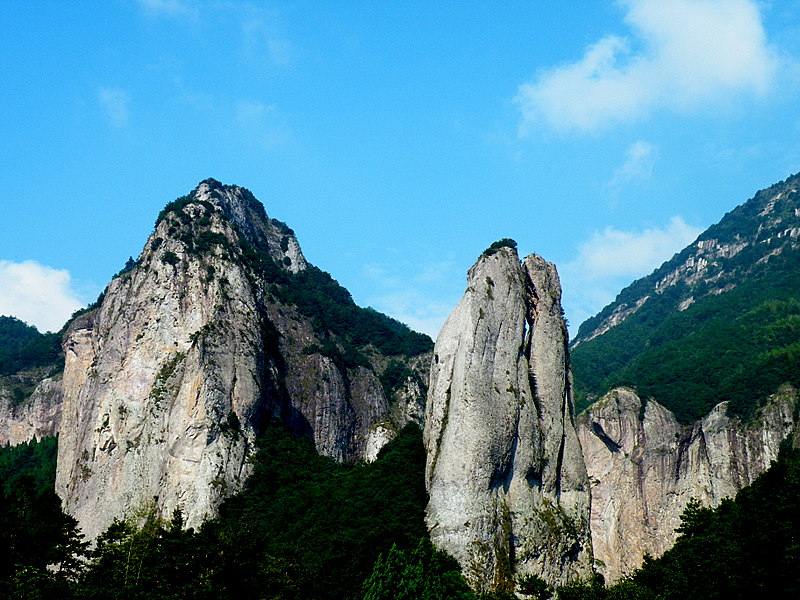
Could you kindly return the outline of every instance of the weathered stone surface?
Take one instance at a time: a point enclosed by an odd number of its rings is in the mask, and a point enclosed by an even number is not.
[[[703,419],[690,426],[681,426],[669,411],[653,400],[643,402],[631,389],[619,388],[610,392],[578,417],[578,431],[591,484],[592,496],[591,532],[597,568],[611,582],[641,566],[644,553],[658,557],[674,543],[682,512],[691,498],[697,498],[703,505],[713,506],[751,483],[776,458],[781,441],[795,429],[796,392],[787,386],[776,394],[751,423],[746,426],[726,415],[726,403],[722,403]]]
[[[206,181],[195,190],[189,200],[160,220],[133,269],[110,282],[101,306],[72,322],[65,336],[64,400],[56,487],[67,511],[76,517],[90,540],[107,527],[114,517],[126,518],[151,507],[167,518],[179,507],[193,528],[215,512],[223,498],[239,489],[248,475],[255,437],[266,418],[280,418],[297,432],[312,435],[319,452],[341,460],[357,460],[377,451],[378,438],[368,442],[372,424],[385,420],[401,426],[405,420],[393,416],[379,380],[372,368],[347,369],[321,353],[322,334],[296,307],[278,300],[253,257],[255,251],[268,253],[277,267],[293,273],[308,267],[293,234],[284,224],[268,218],[261,205],[244,189]]]
[[[104,529],[114,517],[129,516],[153,503],[165,516],[181,507],[190,526],[197,526],[227,493],[238,489],[249,471],[245,459],[252,449],[258,412],[271,409],[269,391],[263,382],[276,367],[264,353],[258,329],[261,318],[255,293],[243,267],[222,257],[218,249],[207,257],[190,256],[182,242],[167,233],[172,221],[162,220],[139,259],[139,267],[109,283],[102,306],[72,323],[65,337],[64,407],[56,486],[67,511],[77,518],[90,539]],[[229,224],[214,214],[210,231],[235,239]],[[181,259],[174,265],[161,259],[170,251]],[[234,413],[241,427],[223,427]],[[209,280],[204,267],[212,265],[216,276]],[[154,250],[155,237],[165,240]]]
[[[15,445],[35,439],[56,435],[59,428],[61,417],[61,380],[59,376],[43,378],[35,388],[31,395],[18,404],[14,402],[12,391],[0,385],[0,446]]]
[[[561,313],[559,281],[554,266],[534,255],[521,264],[514,249],[502,248],[492,254],[482,256],[469,272],[467,291],[446,322],[436,342],[431,370],[424,436],[428,456],[426,474],[430,499],[426,518],[434,544],[458,558],[470,584],[477,589],[512,589],[514,576],[534,573],[553,583],[563,583],[589,574],[591,566],[588,481],[572,419],[571,389],[566,344],[566,330]]]

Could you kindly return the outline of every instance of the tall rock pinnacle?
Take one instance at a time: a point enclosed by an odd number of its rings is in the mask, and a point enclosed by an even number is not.
[[[561,313],[559,280],[554,266],[536,255],[528,256],[522,264],[512,246],[488,249],[469,271],[467,291],[446,322],[435,345],[426,413],[425,442],[428,456],[426,474],[430,497],[427,519],[433,543],[458,559],[470,584],[478,590],[513,589],[515,578],[533,573],[552,583],[564,583],[591,574],[590,509],[589,484],[574,425],[566,327]]]

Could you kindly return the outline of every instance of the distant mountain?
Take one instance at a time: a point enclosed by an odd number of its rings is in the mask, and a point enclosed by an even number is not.
[[[15,445],[36,438],[53,435],[57,432],[60,420],[60,373],[63,368],[64,360],[61,344],[61,335],[57,333],[41,333],[35,328],[14,317],[0,316],[0,445]]]
[[[57,366],[64,361],[60,345],[60,336],[55,333],[41,333],[33,326],[28,325],[15,317],[5,316],[0,316],[0,376],[8,376],[29,369],[37,367]]]
[[[610,305],[582,324],[571,347],[578,411],[612,388],[623,385],[634,387],[642,397],[652,397],[675,414],[679,421],[686,424],[707,414],[717,403],[727,400],[730,413],[747,418],[784,382],[800,386],[800,218],[799,174],[757,193],[699,236],[697,240],[649,275],[626,287]]]

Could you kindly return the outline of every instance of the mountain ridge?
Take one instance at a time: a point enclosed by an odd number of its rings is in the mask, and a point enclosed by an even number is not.
[[[661,267],[622,290],[616,301],[582,324],[571,346],[579,409],[587,407],[591,400],[619,385],[633,386],[644,396],[652,396],[676,413],[681,422],[687,423],[703,416],[722,400],[730,400],[729,410],[745,418],[783,383],[800,384],[800,374],[792,365],[800,335],[796,322],[800,313],[800,288],[795,274],[800,264],[800,199],[797,195],[800,176],[796,175],[758,192],[754,197],[731,211]]]
[[[800,172],[757,192],[751,199],[728,212],[716,223],[700,234],[693,243],[677,253],[650,274],[635,281],[621,290],[614,301],[605,307],[596,315],[584,320],[571,344],[572,349],[607,331],[638,310],[647,300],[645,291],[654,288],[657,294],[680,281],[679,270],[686,269],[688,283],[693,284],[691,270],[695,271],[695,279],[708,266],[709,258],[731,258],[740,252],[748,245],[747,241],[737,238],[731,227],[732,221],[740,216],[751,218],[755,207],[759,207],[759,212],[771,212],[786,191],[794,200],[800,180]],[[800,212],[793,210],[792,228],[784,228],[783,235],[789,234],[793,238],[800,234]],[[721,245],[713,243],[726,236],[730,237]],[[712,274],[718,277],[725,274],[721,270]],[[757,236],[765,229],[759,226]]]

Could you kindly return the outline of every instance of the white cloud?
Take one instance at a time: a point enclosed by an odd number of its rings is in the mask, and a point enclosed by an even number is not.
[[[625,162],[614,173],[611,183],[612,187],[617,187],[627,182],[638,180],[645,180],[650,178],[655,163],[657,158],[657,150],[655,146],[645,141],[640,140],[631,144],[626,153]]]
[[[684,111],[726,103],[736,94],[764,95],[772,89],[778,66],[776,54],[767,42],[758,7],[754,0],[620,0],[619,4],[626,9],[625,21],[631,28],[631,37],[606,36],[588,48],[581,60],[542,72],[535,82],[521,85],[515,100],[522,114],[521,130],[524,134],[539,123],[559,130],[593,132],[621,123],[637,121],[662,108]]]
[[[106,116],[113,127],[118,128],[124,127],[128,124],[130,117],[130,111],[129,106],[131,98],[128,92],[120,88],[115,88],[105,87],[98,90],[98,99],[105,112]]]
[[[83,306],[71,288],[71,277],[68,271],[54,269],[29,260],[17,263],[0,259],[0,315],[13,316],[35,326],[41,331],[58,331],[74,311]]]
[[[665,227],[657,227],[636,231],[624,231],[610,227],[595,233],[588,240],[579,245],[576,259],[558,268],[563,284],[565,310],[575,326],[596,313],[612,300],[619,291],[634,280],[648,274],[696,239],[703,229],[687,224],[680,216],[674,216]]]
[[[669,224],[663,228],[651,228],[636,232],[623,231],[610,227],[593,234],[589,240],[580,245],[576,262],[586,280],[595,280],[617,276],[637,276],[653,270],[679,250],[689,244],[701,233],[701,229],[687,224],[680,216],[671,217]]]

